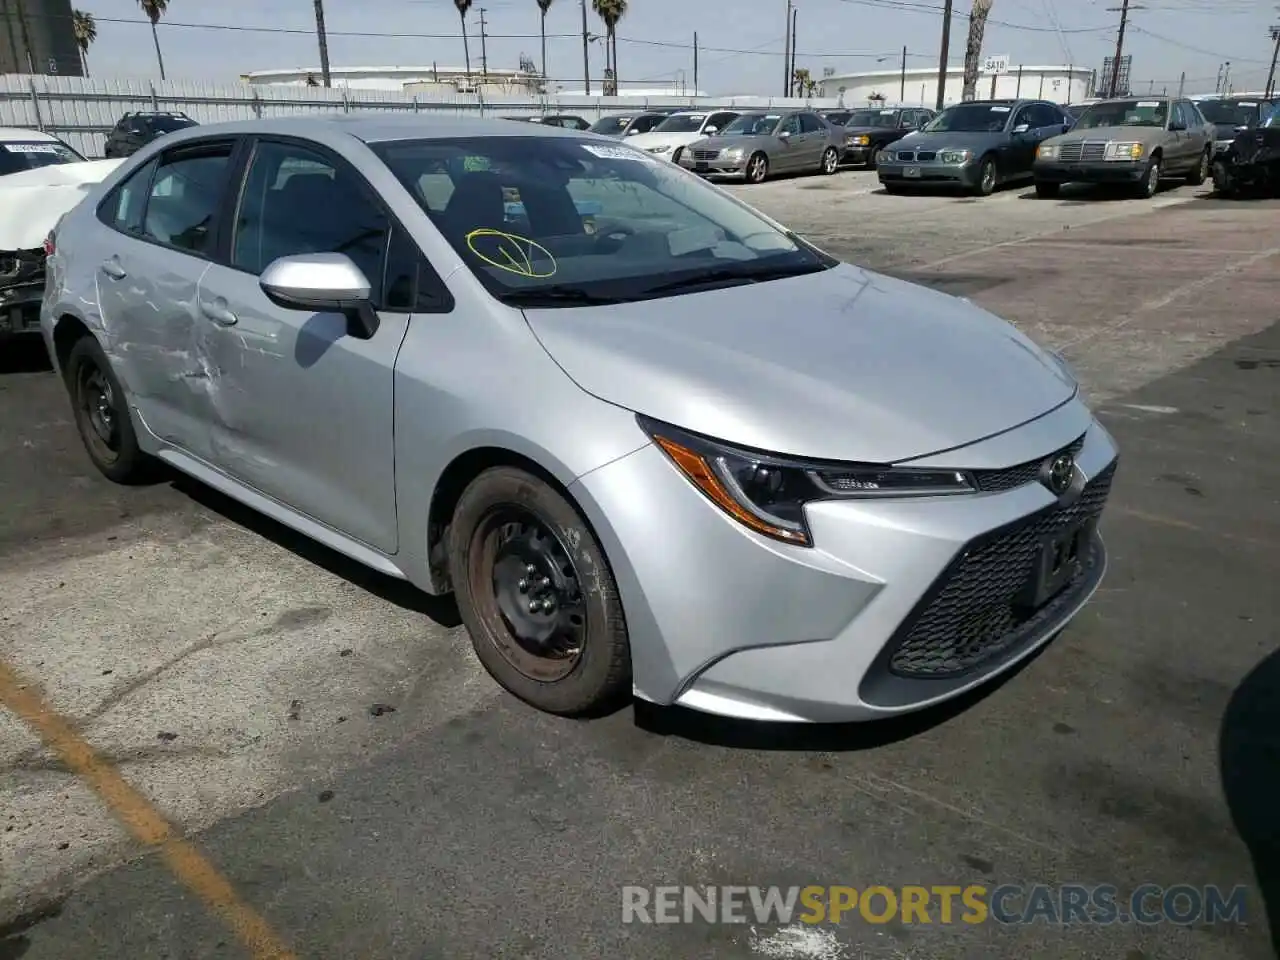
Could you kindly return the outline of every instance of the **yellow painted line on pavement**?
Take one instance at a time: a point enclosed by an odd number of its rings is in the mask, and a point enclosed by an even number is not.
[[[116,768],[97,754],[75,729],[72,723],[50,707],[35,685],[21,678],[11,666],[0,660],[0,703],[32,728],[70,770],[88,784],[135,838],[159,851],[174,876],[230,927],[254,960],[296,960],[296,955],[253,908],[241,900],[230,881],[189,841],[178,832],[145,796],[129,784]]]

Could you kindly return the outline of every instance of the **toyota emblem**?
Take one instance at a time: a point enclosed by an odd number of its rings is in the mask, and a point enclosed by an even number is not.
[[[1070,488],[1074,479],[1075,463],[1073,456],[1068,453],[1063,453],[1046,462],[1042,478],[1044,483],[1056,496],[1063,496]]]

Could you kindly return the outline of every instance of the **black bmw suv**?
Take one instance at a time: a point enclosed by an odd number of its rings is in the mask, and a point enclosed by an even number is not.
[[[104,158],[122,158],[130,156],[142,147],[164,134],[196,125],[195,121],[183,113],[171,112],[135,112],[124,114],[107,136],[104,152]]]

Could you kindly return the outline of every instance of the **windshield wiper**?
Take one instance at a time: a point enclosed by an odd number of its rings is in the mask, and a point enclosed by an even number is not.
[[[533,308],[545,306],[551,307],[601,305],[623,302],[625,298],[592,294],[583,288],[567,286],[549,286],[541,288],[533,287],[521,290],[508,291],[502,294],[500,300],[512,306]]]
[[[706,271],[696,275],[656,285],[643,290],[643,296],[651,296],[697,289],[701,287],[756,283],[815,273],[828,268],[819,262],[748,270],[722,268]]]

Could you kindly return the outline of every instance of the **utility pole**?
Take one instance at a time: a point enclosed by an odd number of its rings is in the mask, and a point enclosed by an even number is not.
[[[482,7],[479,10],[479,23],[481,46],[481,55],[482,77],[487,78],[487,57],[486,38],[487,40],[485,13],[486,9]]]
[[[902,52],[900,83],[900,90],[899,105],[905,104],[905,86],[906,80],[907,58],[908,54],[907,47],[904,45]]]
[[[1108,12],[1119,12],[1121,16],[1118,32],[1116,48],[1109,88],[1109,96],[1114,97],[1118,95],[1118,86],[1125,34],[1130,10],[1146,9],[1144,7],[1130,4],[1130,0],[1123,0],[1122,6],[1118,8],[1108,8]]]
[[[791,64],[791,81],[792,87],[790,95],[795,95],[795,89],[797,85],[795,78],[796,70],[797,24],[798,11],[797,8],[792,10],[791,31],[791,52],[790,56]]]
[[[582,27],[582,37],[584,72],[584,91],[585,95],[590,96],[591,91],[590,87],[589,64],[589,37],[587,15],[586,0],[580,0]]]
[[[784,56],[784,77],[783,96],[788,96],[790,89],[791,71],[790,56],[791,44],[790,40],[792,0],[787,0],[785,19],[783,52]]]
[[[1183,71],[1180,77],[1180,80],[1178,92],[1178,97],[1181,98],[1184,96],[1186,77],[1185,71]]]
[[[698,78],[699,59],[698,38],[696,30],[693,35],[693,77],[694,97],[698,96],[699,83]]]
[[[1224,70],[1222,84],[1222,93],[1229,96],[1231,91],[1229,82],[1231,62],[1227,61],[1224,65]]]
[[[328,55],[327,40],[324,17],[323,0],[314,0],[314,9],[321,64],[322,80],[322,86],[328,89],[331,85],[330,68]]]
[[[1274,51],[1266,88],[1266,96],[1271,97],[1274,93],[1277,64],[1280,60],[1280,25],[1275,25],[1270,28],[1270,36],[1274,43]]]
[[[943,17],[944,17],[942,33],[936,103],[936,109],[941,111],[944,104],[948,67],[951,21],[953,14],[953,0],[945,0]]]

